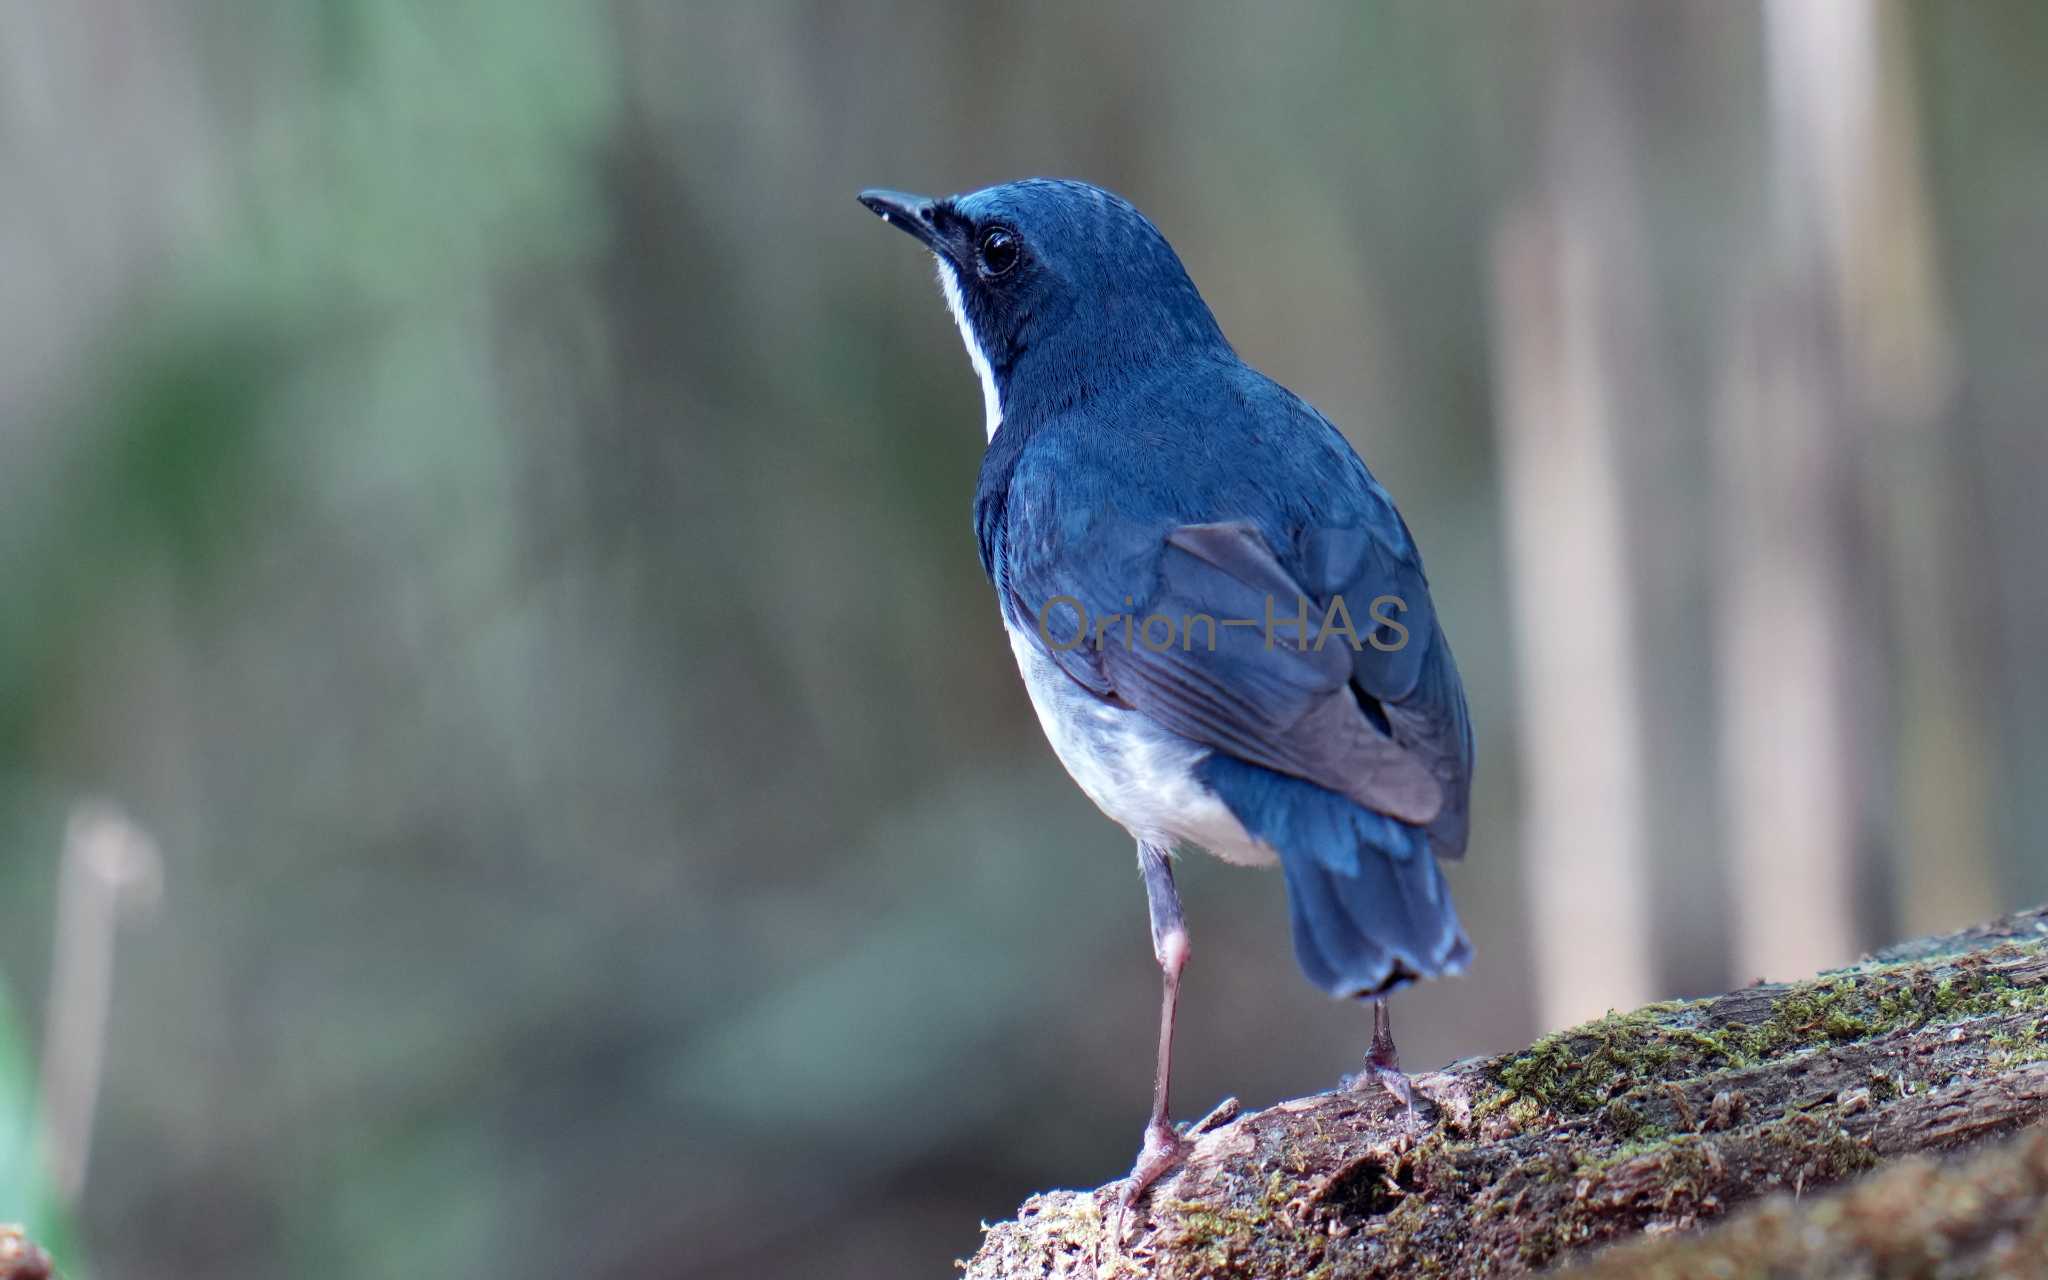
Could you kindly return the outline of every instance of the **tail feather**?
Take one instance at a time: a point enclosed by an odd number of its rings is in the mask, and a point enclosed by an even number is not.
[[[1344,997],[1382,995],[1420,979],[1464,971],[1472,952],[1433,857],[1404,861],[1367,855],[1367,873],[1355,877],[1334,873],[1314,861],[1280,850],[1290,903],[1296,957],[1308,978],[1332,994]]]
[[[1380,996],[1419,979],[1463,972],[1472,954],[1425,830],[1368,811],[1346,798],[1309,783],[1218,755],[1203,762],[1201,775],[1252,834],[1276,850],[1286,878],[1297,961],[1309,979],[1335,996]]]

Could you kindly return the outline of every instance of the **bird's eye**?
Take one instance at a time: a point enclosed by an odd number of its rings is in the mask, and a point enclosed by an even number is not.
[[[1015,266],[1021,255],[1021,246],[1013,233],[1000,227],[984,233],[979,246],[979,257],[982,274],[991,278],[1002,276]]]

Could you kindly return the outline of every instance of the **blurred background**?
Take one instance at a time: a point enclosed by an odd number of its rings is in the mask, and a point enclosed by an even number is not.
[[[941,1276],[1032,1189],[1103,1182],[1129,1167],[1148,1098],[1157,983],[1130,845],[1064,778],[1031,717],[976,558],[968,511],[982,439],[979,391],[921,254],[852,201],[863,185],[945,193],[1035,173],[1082,176],[1126,193],[1173,239],[1240,352],[1343,425],[1414,526],[1467,680],[1482,746],[1473,854],[1450,875],[1480,957],[1471,972],[1395,1002],[1406,1064],[1419,1071],[1638,1001],[1808,973],[1882,943],[2048,899],[2048,571],[2040,489],[2048,473],[2048,8],[2036,0],[1327,5],[561,4],[471,0],[28,0],[0,5],[0,1219],[27,1218],[83,1276]],[[1361,1061],[1368,1021],[1295,975],[1279,878],[1198,859],[1181,873],[1194,939],[1174,1083],[1183,1119],[1234,1093],[1255,1106],[1329,1086]]]

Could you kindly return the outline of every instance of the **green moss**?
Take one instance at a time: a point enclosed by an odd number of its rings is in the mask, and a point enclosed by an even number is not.
[[[1866,1038],[1888,1024],[1880,1002],[1859,991],[1857,980],[1840,978],[1792,987],[1774,1004],[1771,1017],[1752,1031],[1745,1046],[1759,1062],[1823,1042],[1843,1042]]]
[[[1504,1112],[1517,1100],[1532,1100],[1541,1111],[1587,1113],[1604,1106],[1614,1097],[1617,1083],[1657,1078],[1676,1065],[1686,1065],[1702,1051],[1695,1035],[1677,1035],[1664,1021],[1684,1011],[1681,1004],[1660,1004],[1625,1014],[1610,1014],[1599,1021],[1546,1037],[1502,1065],[1495,1078],[1503,1090],[1475,1106],[1475,1116]]]
[[[1610,1100],[1603,1113],[1603,1120],[1611,1132],[1623,1139],[1633,1138],[1648,1125],[1646,1118],[1632,1106],[1625,1095]]]
[[[1172,1252],[1177,1265],[1191,1275],[1228,1274],[1297,1275],[1304,1266],[1312,1276],[1322,1267],[1327,1236],[1308,1227],[1293,1225],[1264,1202],[1217,1205],[1186,1201],[1168,1201],[1165,1205],[1175,1213],[1179,1233]]]
[[[1797,1112],[1757,1127],[1756,1140],[1783,1182],[1802,1187],[1814,1187],[1842,1181],[1875,1167],[1879,1159],[1869,1145],[1839,1127],[1832,1115],[1820,1112]]]
[[[1997,1033],[1990,1038],[1989,1043],[1994,1053],[1993,1066],[2007,1067],[2048,1060],[2048,1016],[2029,1025]]]
[[[1586,1114],[1608,1107],[1625,1091],[1645,1081],[1688,1078],[1708,1068],[1745,1065],[1742,1050],[1725,1035],[1671,1021],[1685,1015],[1685,1006],[1663,1005],[1624,1015],[1611,1014],[1596,1022],[1545,1038],[1505,1063],[1494,1076],[1502,1090],[1475,1106],[1475,1115],[1503,1114],[1520,1101],[1533,1103],[1537,1113]],[[1628,1109],[1616,1116],[1626,1125]],[[1536,1119],[1511,1116],[1523,1123]]]
[[[1753,1066],[1833,1044],[1848,1043],[1934,1023],[2038,1009],[2048,1011],[2048,987],[2017,987],[1977,955],[1958,960],[1955,972],[1935,983],[1901,973],[1906,965],[1882,966],[1786,986],[1772,1000],[1767,1018],[1755,1023],[1711,1020],[1718,1002],[1672,1002],[1608,1017],[1547,1037],[1502,1064],[1493,1076],[1500,1089],[1474,1107],[1475,1118],[1504,1116],[1519,1129],[1537,1123],[1545,1113],[1570,1116],[1603,1113],[1620,1136],[1631,1137],[1639,1115],[1623,1095],[1644,1083],[1685,1081],[1713,1071]]]

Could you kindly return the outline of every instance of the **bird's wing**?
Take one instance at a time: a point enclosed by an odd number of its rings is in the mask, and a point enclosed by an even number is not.
[[[1416,687],[1418,663],[1370,648],[1355,651],[1346,633],[1324,628],[1328,598],[1285,569],[1262,534],[1248,522],[1183,525],[1100,537],[1090,556],[1014,556],[1007,575],[1013,610],[1046,622],[1038,637],[1067,671],[1100,695],[1124,701],[1176,733],[1247,762],[1307,780],[1402,821],[1427,826],[1444,807],[1444,787],[1426,759],[1374,724],[1352,686],[1361,664],[1376,685]],[[1060,596],[1078,602],[1088,613],[1090,634],[1079,634],[1072,605],[1046,612],[1046,603]],[[1366,634],[1368,597],[1346,605],[1361,642]],[[1128,615],[1132,624],[1099,625],[1111,614]],[[1351,547],[1333,546],[1329,560]]]
[[[1369,643],[1352,654],[1351,677],[1360,692],[1378,704],[1393,740],[1427,768],[1442,788],[1443,807],[1429,826],[1433,847],[1440,856],[1457,858],[1465,851],[1474,746],[1463,687],[1449,646],[1440,626],[1412,539],[1392,507],[1376,490],[1375,496],[1384,504],[1378,518],[1349,528],[1319,529],[1303,539],[1299,571],[1313,596],[1326,600],[1344,598],[1363,635],[1373,624],[1371,602],[1391,597],[1401,603],[1378,611],[1399,625],[1374,627],[1381,646]]]

